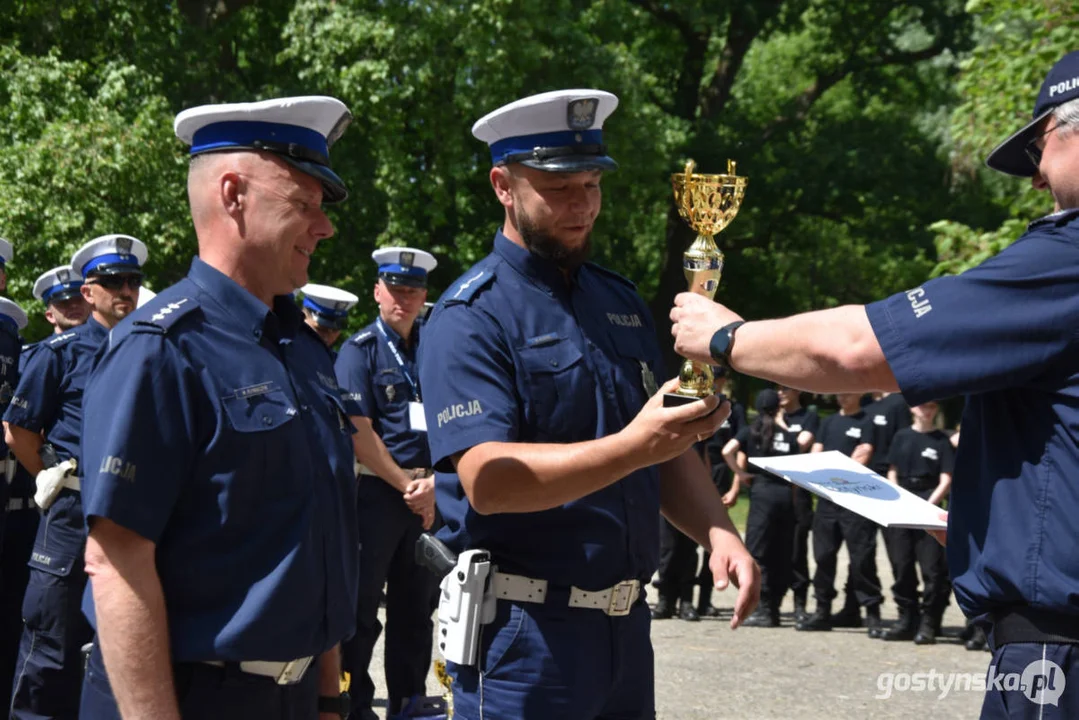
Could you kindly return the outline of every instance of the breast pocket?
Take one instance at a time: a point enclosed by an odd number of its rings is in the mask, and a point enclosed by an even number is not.
[[[238,433],[262,433],[277,430],[295,418],[297,411],[290,399],[284,391],[279,389],[248,396],[231,396],[223,399],[225,411],[231,425]]]
[[[657,369],[650,362],[653,356],[639,332],[628,331],[620,333],[614,332],[609,335],[614,351],[615,380],[614,384],[630,418],[634,417],[653,394],[658,390],[658,386],[667,379],[657,374]]]
[[[375,373],[372,378],[373,390],[378,407],[383,410],[384,415],[390,408],[399,408],[406,405],[411,398],[411,389],[403,373],[398,368],[386,368]]]
[[[296,419],[298,412],[290,397],[281,389],[273,389],[254,395],[238,394],[221,399],[229,427],[237,434],[226,438],[222,450],[229,462],[242,463],[245,475],[258,478],[257,488],[239,484],[230,489],[229,500],[250,510],[263,502],[292,498],[305,487],[306,478],[297,477],[293,455],[295,442],[307,442],[306,437]]]
[[[594,390],[592,380],[581,352],[570,340],[560,339],[544,346],[522,348],[519,352],[529,388],[529,400],[534,410],[534,420],[542,436],[557,437],[580,427],[584,421],[594,416]]]

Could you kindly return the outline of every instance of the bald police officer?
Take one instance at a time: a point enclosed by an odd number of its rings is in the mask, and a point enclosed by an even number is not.
[[[493,164],[488,177],[505,214],[491,253],[444,291],[426,328],[419,366],[439,507],[446,524],[440,535],[453,550],[485,549],[497,567],[495,618],[481,629],[477,665],[450,664],[455,712],[466,718],[654,718],[654,662],[649,636],[650,614],[641,589],[656,569],[660,512],[712,552],[711,565],[717,586],[726,587],[729,577],[741,585],[732,625],[737,626],[756,604],[760,573],[740,540],[693,444],[711,437],[730,410],[715,397],[679,407],[664,408],[656,379],[664,370],[648,309],[630,281],[587,261],[593,224],[599,211],[602,174],[617,167],[604,145],[602,125],[617,105],[615,96],[599,90],[566,90],[540,94],[510,103],[477,121],[472,133],[490,146]]]
[[[343,668],[352,676],[353,719],[364,720],[375,717],[372,705],[375,688],[368,669],[382,627],[377,616],[382,587],[386,586],[385,670],[390,718],[397,715],[413,696],[423,696],[432,652],[432,613],[437,581],[430,571],[415,562],[414,548],[421,533],[434,523],[434,486],[416,358],[423,337],[421,315],[427,295],[427,276],[438,265],[433,255],[417,248],[395,247],[378,249],[371,255],[379,270],[373,293],[378,309],[377,319],[345,342],[335,366],[339,383],[359,405],[360,413],[352,419],[357,429],[353,445],[358,465],[358,511],[360,534],[360,580],[356,635],[343,646]]]
[[[83,447],[85,504],[89,535],[86,556],[92,587],[82,607],[98,632],[82,695],[81,715],[92,718],[218,718],[311,719],[348,713],[340,691],[338,643],[353,633],[357,552],[349,415],[355,414],[335,382],[330,351],[305,321],[291,294],[306,283],[311,254],[334,231],[321,206],[347,197],[345,184],[329,166],[329,147],[351,120],[346,106],[334,98],[314,96],[192,108],[176,116],[175,133],[192,148],[187,190],[200,251],[184,280],[162,291],[113,332],[87,389]]]
[[[138,238],[115,233],[91,240],[76,252],[71,263],[73,272],[83,279],[80,292],[92,310],[86,322],[43,342],[43,347],[30,359],[3,419],[8,442],[19,461],[36,479],[35,499],[44,514],[30,559],[31,574],[23,605],[24,627],[13,689],[12,712],[13,718],[74,717],[77,713],[83,666],[81,648],[93,635],[79,607],[87,580],[83,560],[85,537],[79,463],[81,450],[84,391],[97,353],[111,329],[135,309],[148,249]]]
[[[1079,446],[1072,430],[1079,421],[1075,399],[1079,391],[1075,319],[1079,311],[1079,66],[1079,52],[1069,53],[1051,69],[1035,102],[1033,119],[989,155],[988,166],[1009,174],[1032,177],[1034,188],[1051,191],[1056,211],[1030,224],[1025,234],[998,255],[959,276],[939,278],[869,306],[848,306],[784,319],[745,323],[732,311],[694,295],[680,295],[671,314],[678,352],[706,361],[711,340],[729,348],[734,369],[817,391],[900,390],[909,404],[967,393],[948,521],[948,563],[959,603],[964,613],[990,628],[994,653],[982,717],[1075,717],[1079,712],[1079,668],[1073,647],[1079,642],[1079,568],[1071,541],[1079,500],[1069,488],[1079,472]],[[1024,683],[1001,683],[1006,674],[1028,672]]]

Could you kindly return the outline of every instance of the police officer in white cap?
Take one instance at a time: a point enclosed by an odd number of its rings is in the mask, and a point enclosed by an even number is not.
[[[6,265],[13,258],[14,250],[12,244],[7,240],[0,238],[0,293],[5,293],[7,289],[7,284]]]
[[[347,324],[349,310],[360,300],[355,294],[332,286],[309,283],[299,289],[303,296],[302,305],[307,325],[315,331],[330,349],[336,343]]]
[[[25,621],[11,708],[13,718],[74,717],[78,711],[83,665],[81,648],[93,635],[79,607],[87,578],[83,563],[85,536],[78,462],[81,455],[83,395],[96,354],[112,329],[135,308],[148,248],[139,240],[128,235],[116,234],[95,238],[77,251],[72,260],[72,270],[84,281],[78,289],[92,310],[86,322],[44,341],[27,363],[14,396],[3,417],[7,440],[19,462],[36,478],[35,500],[44,513],[30,562],[31,574],[22,609]]]
[[[83,278],[68,264],[50,270],[39,276],[35,282],[33,289],[33,297],[46,305],[45,317],[54,329],[54,334],[60,334],[85,322],[90,312],[90,307],[82,294]]]
[[[352,119],[347,107],[334,97],[312,96],[190,108],[178,114],[173,128],[192,154],[187,187],[199,253],[185,278],[160,292],[113,332],[86,393],[83,488],[89,534],[86,557],[93,590],[83,607],[99,637],[88,660],[80,716],[96,718],[217,718],[250,717],[307,720],[319,713],[348,712],[340,691],[338,643],[353,633],[358,550],[354,515],[355,497],[349,402],[340,395],[329,349],[307,325],[292,293],[307,283],[311,254],[334,231],[322,205],[345,199],[346,185],[330,167],[329,148]]]
[[[380,592],[385,583],[388,618],[385,670],[391,718],[415,695],[423,695],[431,658],[432,604],[436,578],[414,561],[414,546],[423,530],[431,527],[435,517],[433,480],[416,358],[422,335],[421,315],[427,295],[427,276],[438,265],[431,253],[408,246],[378,249],[371,255],[379,268],[373,296],[380,310],[377,319],[345,342],[335,365],[338,382],[360,404],[360,416],[351,418],[358,431],[354,436],[354,450],[360,467],[357,505],[360,533],[360,582],[356,636],[343,645],[343,669],[352,674],[353,719],[364,720],[375,717],[371,707],[375,688],[367,669],[381,629],[377,616]]]

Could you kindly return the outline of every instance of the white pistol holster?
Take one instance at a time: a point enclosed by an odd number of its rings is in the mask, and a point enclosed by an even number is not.
[[[445,659],[460,665],[472,666],[476,664],[480,626],[494,621],[496,609],[496,598],[490,587],[490,578],[493,574],[489,553],[484,550],[469,550],[461,553],[453,570],[444,577],[440,585],[440,600],[438,612],[439,636],[439,647]]]
[[[67,487],[79,491],[78,479],[74,476],[77,465],[75,459],[68,459],[54,466],[44,469],[37,474],[35,481],[36,489],[34,499],[38,506],[44,510],[48,509],[55,500],[62,488]]]

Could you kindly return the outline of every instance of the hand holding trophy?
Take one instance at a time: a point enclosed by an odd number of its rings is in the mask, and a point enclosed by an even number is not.
[[[736,163],[728,159],[727,174],[694,174],[695,162],[689,159],[683,172],[672,174],[674,198],[681,217],[699,234],[683,255],[683,267],[690,291],[710,299],[714,298],[722,273],[724,257],[713,238],[732,221],[740,208],[749,178],[736,176]],[[664,395],[664,405],[670,407],[698,400],[713,394],[713,374],[710,365],[686,360],[680,369],[678,391]]]

